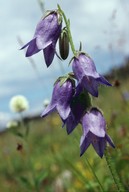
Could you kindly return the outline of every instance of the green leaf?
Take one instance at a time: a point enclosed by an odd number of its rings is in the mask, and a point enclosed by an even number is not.
[[[19,132],[18,132],[14,134],[18,136],[22,138],[25,136],[21,133]]]
[[[39,186],[40,185],[42,181],[46,179],[48,175],[48,172],[46,171],[42,172],[36,177],[36,185]]]
[[[26,187],[30,188],[31,186],[32,188],[32,185],[27,177],[23,176],[19,176],[21,177],[19,178],[21,183]]]

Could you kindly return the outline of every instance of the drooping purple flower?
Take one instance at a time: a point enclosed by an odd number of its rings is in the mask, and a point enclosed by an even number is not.
[[[82,122],[83,134],[80,141],[80,150],[81,148],[80,157],[86,151],[90,144],[92,144],[94,148],[98,155],[102,158],[104,153],[106,146],[107,141],[112,147],[115,147],[112,140],[111,139],[107,134],[106,131],[106,123],[104,118],[101,112],[96,108],[91,108],[91,110],[84,115],[82,119]]]
[[[41,50],[43,50],[45,61],[48,68],[51,63],[52,63],[54,56],[56,52],[55,49],[56,43],[61,33],[62,22],[59,13],[56,11],[52,11],[43,18],[41,20],[37,25],[33,39],[21,48],[22,49],[28,47],[26,53],[26,57],[32,56],[33,55],[37,53]]]
[[[45,117],[46,116],[55,110],[57,110],[62,120],[64,120],[69,116],[71,108],[70,110],[70,104],[72,97],[74,93],[74,83],[70,80],[68,80],[66,81],[61,85],[61,82],[59,81],[56,82],[54,86],[51,102],[50,103],[45,109],[41,115],[41,117]]]
[[[74,74],[78,81],[78,85],[83,87],[84,88],[92,95],[96,97],[98,96],[98,88],[99,84],[104,84],[110,86],[112,85],[102,76],[96,71],[96,69],[95,65],[93,61],[90,57],[83,53],[80,53],[78,56],[73,58],[72,67]]]

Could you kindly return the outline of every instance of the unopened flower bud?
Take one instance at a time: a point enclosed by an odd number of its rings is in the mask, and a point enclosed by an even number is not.
[[[68,32],[66,28],[67,27],[63,28],[63,29],[59,38],[59,47],[60,55],[63,60],[67,59],[67,58],[69,54],[69,43]]]

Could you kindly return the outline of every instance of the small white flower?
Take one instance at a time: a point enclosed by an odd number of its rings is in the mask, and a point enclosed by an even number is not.
[[[72,178],[72,174],[69,170],[65,170],[55,179],[54,183],[53,187],[54,185],[54,191],[56,191],[63,192],[67,190],[65,189],[68,189],[70,185]]]
[[[13,97],[12,97],[10,101],[10,107],[11,111],[16,112],[21,112],[27,110],[29,108],[29,104],[27,99],[23,96],[22,95],[18,95]]]
[[[8,129],[15,128],[18,126],[18,122],[13,120],[11,121],[9,121],[6,126]]]
[[[63,180],[65,180],[70,181],[72,178],[72,174],[69,170],[65,170],[62,174],[63,175],[61,175]]]
[[[45,99],[43,102],[44,107],[47,107],[50,102],[48,99]]]

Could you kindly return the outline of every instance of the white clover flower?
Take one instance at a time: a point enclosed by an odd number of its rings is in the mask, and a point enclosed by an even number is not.
[[[49,99],[45,99],[43,102],[44,107],[47,107],[50,102]]]
[[[6,126],[6,128],[11,129],[12,128],[16,128],[18,126],[18,122],[13,120],[11,121],[9,121]]]
[[[27,99],[23,96],[22,95],[19,95],[12,97],[10,101],[10,108],[12,112],[21,112],[27,110],[29,108],[29,104]]]

